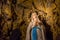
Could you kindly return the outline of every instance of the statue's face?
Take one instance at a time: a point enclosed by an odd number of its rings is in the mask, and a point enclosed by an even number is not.
[[[38,18],[36,13],[32,13],[32,20],[36,22],[37,21],[37,17]]]

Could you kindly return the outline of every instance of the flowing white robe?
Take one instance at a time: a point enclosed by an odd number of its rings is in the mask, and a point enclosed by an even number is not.
[[[38,27],[40,27],[41,31],[39,29],[37,29],[38,40],[45,40],[45,36],[44,36],[44,26],[43,25],[38,25]],[[31,38],[32,36],[31,36],[31,30],[35,25],[31,21],[28,27],[27,27],[27,32],[26,32],[26,40],[31,40]],[[43,31],[41,32],[41,31]]]

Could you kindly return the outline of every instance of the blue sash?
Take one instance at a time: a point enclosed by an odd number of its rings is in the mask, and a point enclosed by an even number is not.
[[[34,26],[31,32],[32,34],[32,38],[30,39],[34,40],[37,40],[37,30],[38,28],[41,32],[41,29],[39,27],[35,26],[35,28]]]

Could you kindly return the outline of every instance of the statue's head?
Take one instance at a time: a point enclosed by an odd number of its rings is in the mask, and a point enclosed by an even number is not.
[[[35,23],[39,23],[40,21],[38,17],[38,14],[35,10],[33,13],[32,11],[31,20],[31,21]]]
[[[31,19],[31,20],[36,21],[37,21],[38,17],[39,16],[35,13],[37,12],[32,12]]]

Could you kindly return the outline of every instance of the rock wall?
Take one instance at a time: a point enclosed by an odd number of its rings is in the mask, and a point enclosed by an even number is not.
[[[21,34],[20,38],[21,40],[25,40],[26,30],[29,24],[31,16],[31,12],[33,11],[37,11],[39,16],[39,18],[43,23],[45,27],[46,31],[46,39],[49,40],[49,39],[52,40],[52,39],[55,40],[59,40],[60,36],[60,4],[59,6],[60,2],[59,0],[0,0],[0,29],[1,35],[0,36],[0,40],[9,40],[11,34],[13,30],[15,30],[17,27],[19,29]]]

